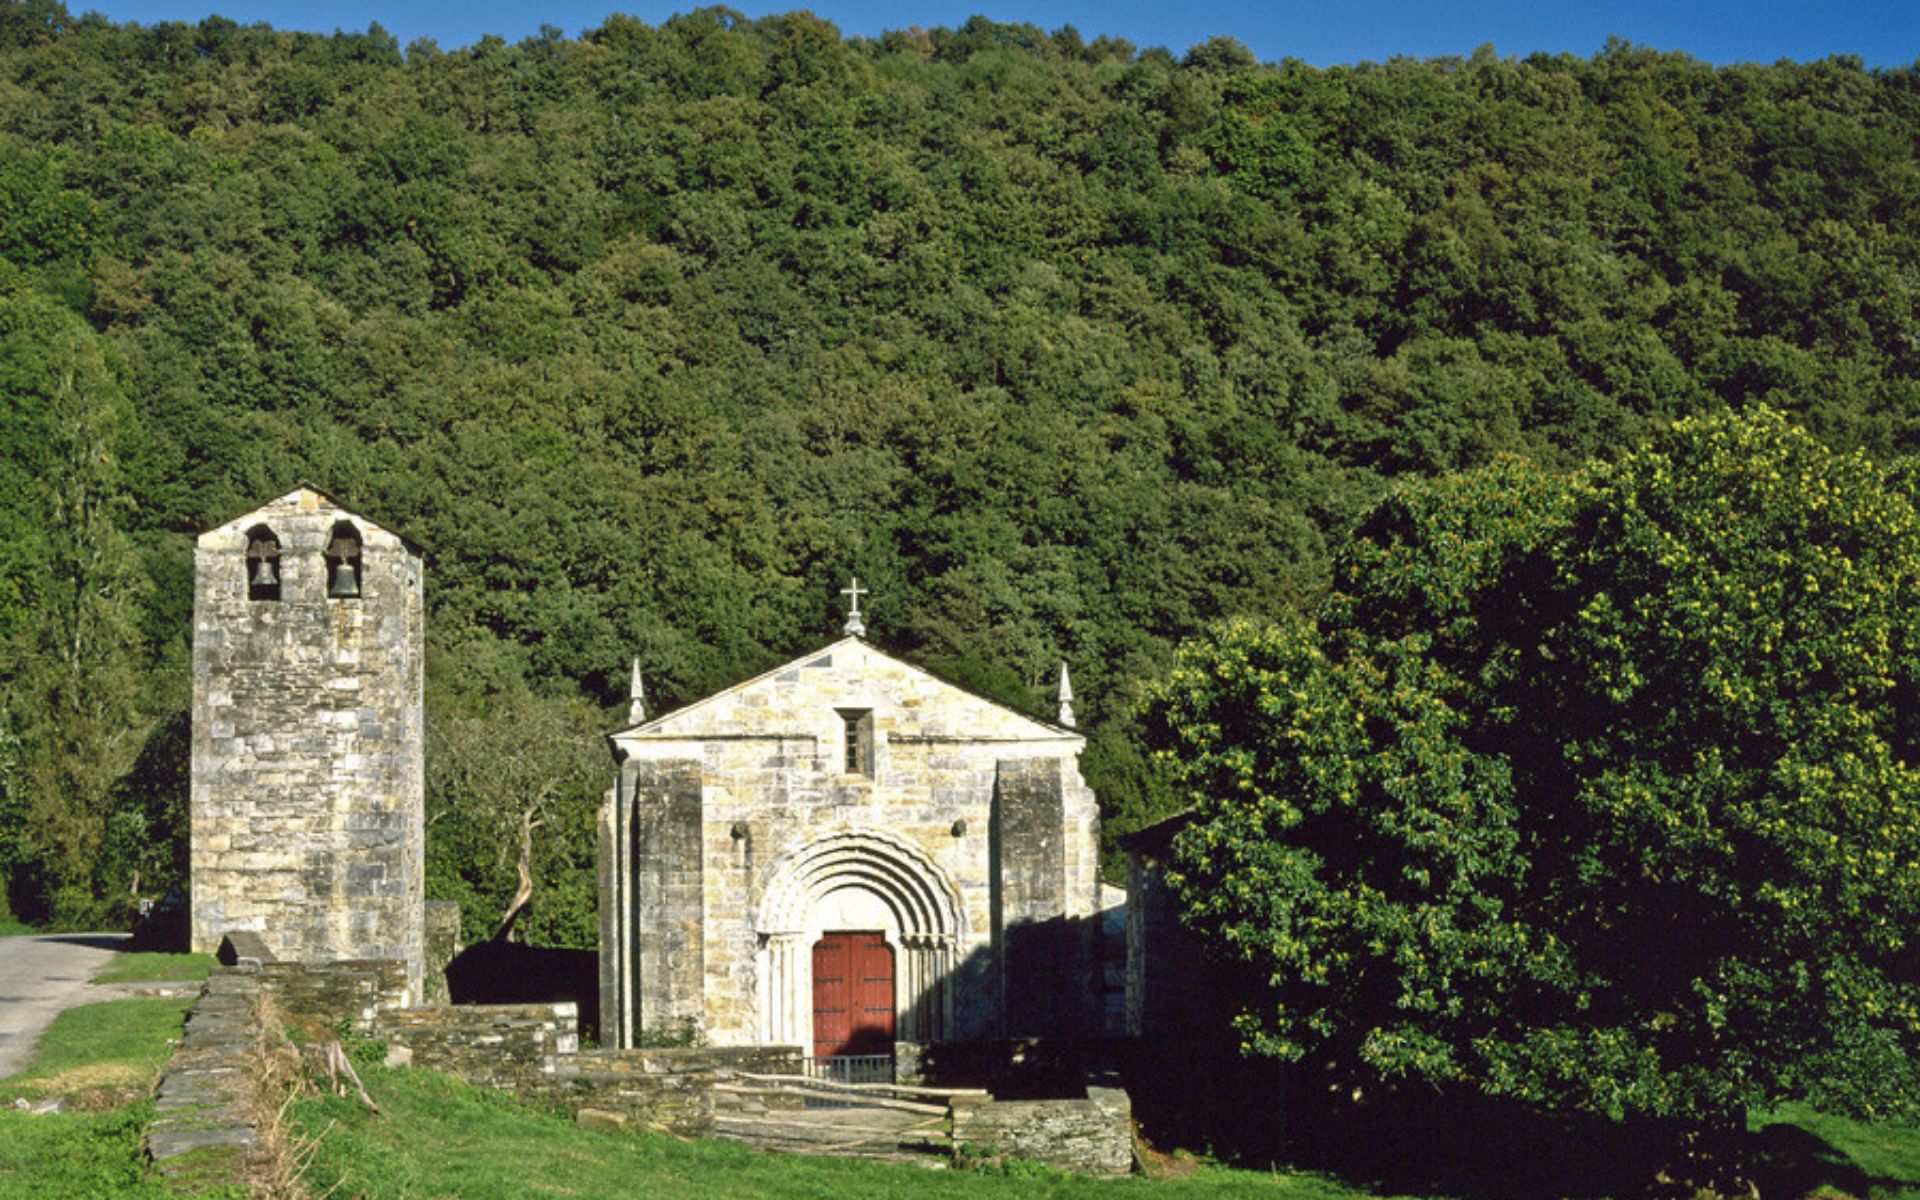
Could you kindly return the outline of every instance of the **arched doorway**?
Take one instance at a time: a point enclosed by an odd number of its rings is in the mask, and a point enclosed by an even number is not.
[[[816,1046],[834,1040],[843,1025],[851,1042],[862,1029],[870,1045],[884,1026],[889,1050],[894,1039],[927,1043],[951,1036],[950,969],[964,930],[957,891],[926,853],[903,839],[876,830],[835,834],[776,860],[769,868],[756,923],[760,944],[756,960],[760,1034],[764,1044],[799,1044],[818,1056]],[[847,992],[837,999],[817,990],[821,969],[841,970]],[[837,948],[823,953],[818,946],[833,935],[842,939]],[[821,1015],[823,996],[826,1009],[845,1007],[848,1016]]]

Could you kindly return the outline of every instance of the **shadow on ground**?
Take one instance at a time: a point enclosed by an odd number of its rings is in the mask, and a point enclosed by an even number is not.
[[[1842,1150],[1806,1128],[1781,1122],[1707,1143],[1690,1140],[1688,1127],[1676,1122],[1622,1122],[1599,1117],[1556,1116],[1525,1105],[1440,1092],[1419,1086],[1361,1094],[1289,1072],[1277,1086],[1288,1098],[1284,1119],[1271,1125],[1272,1141],[1211,1148],[1250,1163],[1282,1162],[1294,1168],[1322,1171],[1373,1191],[1491,1200],[1596,1200],[1602,1197],[1695,1197],[1719,1190],[1746,1195],[1726,1180],[1751,1179],[1762,1196],[1803,1196],[1814,1193],[1862,1197],[1899,1191],[1904,1182],[1866,1173]],[[1705,1144],[1708,1153],[1688,1153]]]
[[[54,942],[106,950],[123,951],[131,949],[129,934],[123,933],[74,933],[41,935],[38,940]]]
[[[1124,1067],[1142,1137],[1158,1151],[1191,1150],[1252,1167],[1275,1165],[1324,1173],[1370,1191],[1476,1200],[1598,1200],[1602,1197],[1695,1197],[1697,1182],[1746,1196],[1719,1168],[1757,1184],[1761,1197],[1899,1195],[1914,1182],[1870,1173],[1815,1129],[1781,1121],[1707,1142],[1684,1123],[1557,1115],[1523,1104],[1411,1084],[1361,1087],[1327,1070],[1246,1059],[1231,1040],[1195,1035],[1184,1042],[1134,1044]]]

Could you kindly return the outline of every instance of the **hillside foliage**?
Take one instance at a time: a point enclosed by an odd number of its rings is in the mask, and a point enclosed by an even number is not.
[[[871,588],[876,642],[1025,708],[1040,705],[1059,661],[1070,663],[1111,832],[1137,826],[1167,804],[1127,712],[1182,638],[1225,617],[1279,618],[1325,593],[1333,552],[1394,479],[1471,468],[1511,451],[1551,469],[1624,450],[1680,414],[1764,399],[1837,445],[1892,457],[1920,443],[1920,71],[1869,71],[1853,60],[1720,68],[1616,43],[1594,58],[1497,55],[1326,68],[1261,63],[1224,37],[1179,53],[989,21],[859,40],[803,13],[750,21],[724,8],[448,51],[381,32],[316,36],[221,20],[137,27],[28,0],[0,5],[0,735],[0,857],[22,912],[75,919],[177,872],[192,535],[308,479],[428,548],[430,717],[444,746],[468,743],[458,722],[537,705],[618,713],[630,658],[642,659],[655,706],[681,703],[833,636],[839,587],[855,573]],[[541,830],[528,938],[591,945],[591,785],[579,784]],[[452,848],[497,844],[496,814],[472,820],[444,776],[431,877],[470,907],[470,937],[498,920],[516,886],[515,866]],[[76,543],[60,516],[81,495],[102,531]]]

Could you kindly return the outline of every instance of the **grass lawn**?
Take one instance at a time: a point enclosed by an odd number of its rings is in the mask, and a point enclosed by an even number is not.
[[[146,1098],[179,1030],[186,1002],[178,999],[125,999],[71,1009],[59,1015],[37,1043],[35,1057],[25,1071],[0,1081],[0,1200],[96,1200],[107,1197],[143,1200],[174,1195],[147,1175],[141,1140],[152,1113],[152,1101]],[[37,1115],[12,1108],[15,1098],[36,1100],[59,1096],[74,1110]]]
[[[1375,1195],[1314,1176],[1203,1166],[1183,1179],[1096,1181],[1052,1173],[1002,1175],[764,1153],[719,1140],[686,1141],[650,1132],[597,1133],[579,1129],[567,1118],[431,1072],[372,1068],[362,1075],[381,1112],[368,1114],[357,1102],[325,1095],[297,1103],[293,1118],[304,1134],[325,1134],[305,1181],[312,1192],[383,1200],[445,1198],[464,1200],[517,1200],[522,1197],[694,1197],[918,1200],[923,1197],[1166,1197],[1246,1197],[1264,1200],[1364,1200]]]
[[[1819,1113],[1806,1105],[1792,1104],[1762,1118],[1750,1118],[1749,1127],[1760,1132],[1768,1147],[1779,1146],[1784,1155],[1799,1155],[1796,1174],[1820,1200],[1836,1200],[1843,1196],[1867,1200],[1920,1200],[1920,1129],[1892,1124],[1873,1125]]]
[[[301,1132],[322,1137],[305,1182],[312,1191],[380,1200],[512,1200],[519,1197],[595,1197],[638,1194],[651,1197],[828,1198],[884,1196],[889,1200],[949,1197],[1161,1198],[1238,1197],[1261,1200],[1377,1200],[1392,1195],[1313,1174],[1200,1166],[1186,1177],[1097,1181],[1044,1172],[1002,1175],[763,1153],[719,1140],[689,1141],[642,1131],[609,1134],[579,1130],[566,1117],[430,1072],[371,1068],[363,1076],[381,1111],[370,1115],[355,1101],[324,1095],[300,1100],[292,1115]],[[1920,1129],[1859,1124],[1790,1106],[1753,1124],[1793,1187],[1777,1194],[1793,1200],[1920,1200]],[[1486,1190],[1469,1187],[1458,1195],[1481,1200]]]
[[[0,937],[21,936],[26,936],[38,934],[44,931],[25,924],[10,916],[0,917]]]
[[[152,1112],[152,1101],[143,1101],[105,1112],[68,1112],[34,1115],[8,1109],[0,1112],[0,1197],[4,1200],[103,1200],[108,1197],[141,1200],[173,1196],[156,1180],[147,1178],[141,1141]]]
[[[187,1000],[135,998],[81,1006],[61,1012],[39,1039],[34,1057],[25,1071],[0,1081],[0,1102],[11,1103],[14,1098],[59,1095],[94,1103],[107,1099],[92,1093],[130,1092],[140,1096],[149,1091],[179,1034]]]
[[[206,979],[214,962],[213,955],[203,954],[147,952],[129,952],[118,955],[92,977],[95,983],[155,982],[160,981],[198,981]]]

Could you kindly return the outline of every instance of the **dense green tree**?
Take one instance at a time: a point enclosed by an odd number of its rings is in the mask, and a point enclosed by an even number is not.
[[[102,855],[115,814],[115,784],[130,765],[143,730],[139,683],[143,659],[137,620],[148,580],[133,561],[132,544],[119,527],[129,504],[118,483],[117,448],[124,406],[114,365],[91,331],[73,315],[36,296],[0,300],[0,401],[38,444],[30,517],[39,552],[33,572],[13,582],[25,601],[11,640],[4,682],[6,707],[20,731],[19,773],[12,783],[25,793],[25,836],[33,848],[53,917],[69,921],[89,918],[104,889],[126,884],[107,876],[118,867]]]
[[[1247,998],[1240,1022],[1249,1049],[1290,1060],[1314,1056],[1380,1078],[1412,1077],[1560,1107],[1724,1122],[1816,1088],[1826,1102],[1871,1115],[1913,1112],[1920,1043],[1920,706],[1920,513],[1892,475],[1858,455],[1831,451],[1772,411],[1688,419],[1618,461],[1555,477],[1516,461],[1395,491],[1361,528],[1318,620],[1229,624],[1186,646],[1150,709],[1151,731],[1196,815],[1176,843],[1176,881],[1196,928],[1271,985]]]
[[[1514,452],[1552,469],[1624,451],[1677,416],[1765,399],[1836,445],[1887,457],[1920,447],[1920,347],[1914,340],[1920,213],[1914,70],[1870,71],[1850,59],[1723,68],[1615,43],[1599,56],[1409,60],[1329,68],[1257,63],[1226,39],[1175,56],[1106,38],[991,21],[849,39],[815,18],[697,10],[653,26],[617,15],[584,34],[401,49],[380,29],[320,37],[225,21],[123,25],[40,2],[0,6],[0,296],[33,295],[83,317],[121,366],[123,527],[147,587],[129,652],[140,725],[180,708],[190,537],[307,477],[427,546],[436,671],[511,676],[532,692],[616,705],[628,658],[641,654],[660,702],[679,704],[832,635],[834,594],[851,572],[872,583],[875,639],[1034,696],[1066,658],[1124,824],[1165,811],[1123,717],[1138,683],[1163,671],[1178,640],[1227,615],[1274,618],[1324,593],[1334,552],[1392,479],[1475,467]],[[21,582],[46,576],[34,423],[0,424],[0,637],[26,612]]]

